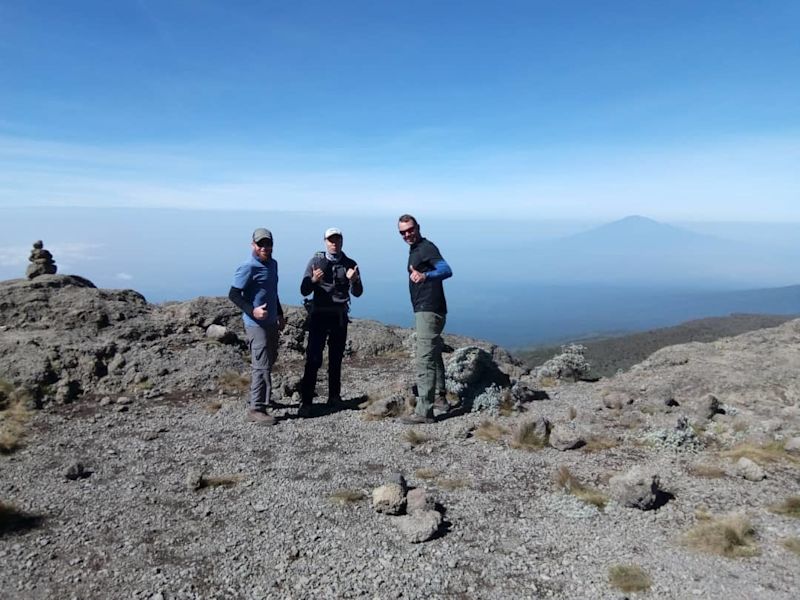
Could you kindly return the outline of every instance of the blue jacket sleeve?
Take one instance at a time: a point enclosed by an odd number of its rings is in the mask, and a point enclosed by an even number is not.
[[[442,257],[434,263],[434,269],[425,273],[426,279],[437,280],[443,280],[452,276],[452,270],[446,261]]]

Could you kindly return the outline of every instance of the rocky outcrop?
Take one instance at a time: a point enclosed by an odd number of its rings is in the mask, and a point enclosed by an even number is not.
[[[31,279],[0,282],[0,374],[14,384],[28,390],[38,405],[70,402],[84,395],[99,397],[126,394],[152,396],[171,393],[198,393],[217,391],[221,378],[247,372],[246,343],[240,311],[225,297],[201,297],[185,302],[151,304],[140,294],[132,290],[97,289],[92,282],[78,276],[45,274]],[[413,331],[366,320],[354,320],[350,328],[347,350],[349,358],[376,359],[386,356],[408,360],[405,349]],[[305,346],[305,311],[299,307],[285,306],[287,324],[281,336],[279,355],[281,364],[302,362]],[[492,344],[484,344],[489,350],[481,350],[495,370],[491,356],[497,356],[509,368],[515,367],[514,359]],[[275,392],[292,396],[292,372],[276,376]],[[508,376],[498,371],[500,377],[508,382]]]

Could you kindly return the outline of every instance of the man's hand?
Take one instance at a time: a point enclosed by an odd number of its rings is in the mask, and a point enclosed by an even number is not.
[[[311,280],[314,284],[318,282],[322,279],[324,275],[323,271],[320,268],[316,267],[312,270]]]
[[[267,307],[266,303],[254,308],[253,311],[253,315],[254,319],[259,320],[263,320],[267,318],[268,314]]]
[[[280,315],[279,314],[277,323],[279,331],[281,331],[285,328],[286,324],[285,318],[284,315]]]
[[[410,280],[414,283],[423,283],[426,279],[426,274],[418,271],[412,266],[410,269]]]
[[[359,280],[360,276],[359,272],[358,265],[357,265],[352,268],[347,270],[346,276],[351,283],[353,283]]]

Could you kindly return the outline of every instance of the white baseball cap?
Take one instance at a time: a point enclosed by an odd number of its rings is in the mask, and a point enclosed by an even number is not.
[[[324,234],[324,239],[327,239],[331,237],[331,236],[338,235],[343,237],[342,231],[338,228],[334,227],[327,229]]]

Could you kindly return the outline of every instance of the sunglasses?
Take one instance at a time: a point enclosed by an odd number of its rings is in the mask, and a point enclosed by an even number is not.
[[[274,245],[272,240],[265,240],[267,239],[256,242],[256,245],[260,248],[270,248]]]
[[[413,233],[416,228],[416,225],[411,227],[404,230],[399,230],[399,234],[402,236],[405,236],[409,234]]]

